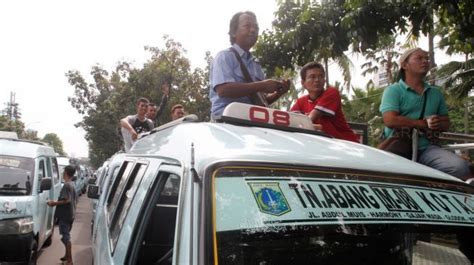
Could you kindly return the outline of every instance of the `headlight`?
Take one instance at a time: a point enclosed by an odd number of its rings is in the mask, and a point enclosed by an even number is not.
[[[24,234],[29,233],[33,231],[33,221],[32,217],[28,217],[24,218],[14,219],[1,220],[0,223],[0,234]]]

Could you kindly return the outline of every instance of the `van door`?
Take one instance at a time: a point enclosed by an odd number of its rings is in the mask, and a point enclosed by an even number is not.
[[[63,176],[59,170],[59,166],[56,158],[54,157],[51,158],[52,164],[53,179],[53,183],[54,189],[53,187],[54,193],[54,194],[53,198],[56,199],[58,198],[60,193],[61,187],[61,181]]]
[[[36,201],[36,216],[34,216],[34,221],[37,226],[36,226],[39,230],[34,232],[38,232],[38,243],[40,247],[46,238],[45,237],[45,232],[47,231],[47,227],[48,213],[52,211],[51,207],[47,206],[47,202],[50,198],[50,191],[40,191],[41,182],[43,178],[47,177],[46,161],[47,159],[43,157],[38,158],[37,179],[37,189],[36,194],[37,192]]]
[[[161,167],[151,186],[146,194],[141,194],[143,201],[150,202],[142,205],[133,231],[128,236],[130,240],[125,264],[154,264],[171,265],[176,250],[175,235],[183,233],[179,229],[179,200],[182,180],[181,175],[182,170],[180,167],[167,165]],[[175,260],[175,264],[190,264],[190,260]],[[188,229],[185,234],[191,233]],[[184,245],[182,249],[187,249]]]
[[[49,157],[50,158],[45,158],[46,164],[46,176],[52,179],[52,186],[50,190],[44,192],[48,193],[48,199],[46,200],[57,200],[57,199],[59,195],[59,190],[57,193],[56,190],[60,188],[59,186],[58,175],[59,177],[57,163],[55,158]],[[47,211],[46,215],[47,219],[46,226],[46,232],[48,236],[52,230],[54,223],[54,217],[55,207],[47,207]],[[53,161],[54,158],[54,163]]]

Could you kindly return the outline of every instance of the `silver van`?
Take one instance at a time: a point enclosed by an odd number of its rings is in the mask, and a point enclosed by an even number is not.
[[[195,116],[188,116],[155,129],[147,136],[136,142],[129,152],[125,153],[117,175],[112,179],[107,191],[101,194],[102,206],[97,208],[96,232],[93,244],[94,264],[349,264],[471,264],[474,260],[474,188],[455,178],[438,171],[386,152],[356,143],[334,139],[312,130],[311,121],[303,115],[238,103],[233,103],[226,108],[221,119],[216,122],[199,122]]]
[[[0,138],[0,263],[17,261],[32,264],[36,264],[36,255],[39,249],[50,245],[54,229],[54,208],[47,206],[46,201],[57,199],[60,191],[60,178],[55,151],[44,143],[21,140]]]
[[[98,176],[95,184],[89,184],[88,189],[88,197],[92,199],[91,205],[92,207],[91,225],[92,241],[94,241],[97,235],[97,226],[95,220],[99,218],[98,215],[102,214],[102,209],[104,205],[105,195],[111,182],[115,179],[117,175],[124,158],[123,153],[117,153],[104,163],[101,169],[100,175]]]

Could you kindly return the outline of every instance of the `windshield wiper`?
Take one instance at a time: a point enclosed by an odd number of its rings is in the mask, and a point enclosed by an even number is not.
[[[28,193],[26,188],[19,188],[11,189],[7,189],[0,187],[0,194],[7,195],[27,195]]]
[[[15,183],[17,184],[4,184],[2,188],[6,188],[4,189],[8,188],[17,189],[19,184],[19,182]]]

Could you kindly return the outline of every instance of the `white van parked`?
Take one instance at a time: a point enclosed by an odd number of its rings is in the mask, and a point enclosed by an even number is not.
[[[441,172],[392,154],[356,143],[334,139],[314,131],[310,120],[303,115],[232,102],[225,110],[223,117],[215,123],[197,122],[196,117],[188,116],[154,129],[149,135],[137,141],[128,153],[123,154],[121,166],[106,191],[101,194],[97,211],[95,238],[93,242],[94,264],[285,264],[342,264],[346,265],[375,264],[471,264],[474,260],[474,187]],[[432,240],[418,240],[427,236]]]
[[[39,249],[50,245],[54,229],[54,207],[48,207],[46,203],[49,200],[56,200],[60,190],[60,178],[55,151],[44,143],[21,140],[0,138],[0,263],[17,261],[32,264],[36,264],[36,255]]]

